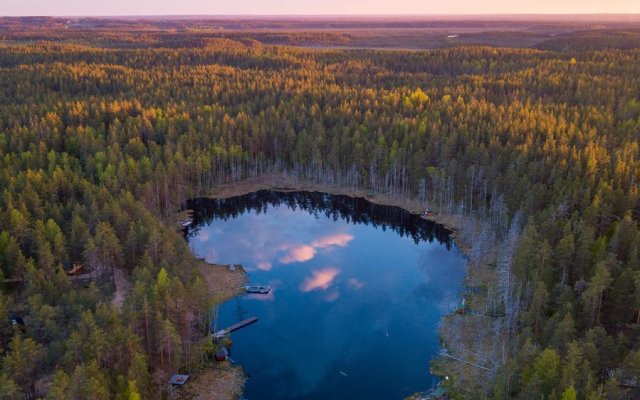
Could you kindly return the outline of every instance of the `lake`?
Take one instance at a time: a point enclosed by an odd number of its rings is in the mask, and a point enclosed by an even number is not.
[[[243,367],[249,376],[244,394],[247,399],[399,399],[434,386],[438,380],[429,374],[429,362],[441,350],[436,328],[442,316],[453,310],[458,302],[464,271],[464,259],[444,228],[398,208],[375,205],[365,200],[313,192],[284,193],[269,191],[259,192],[223,200],[195,199],[187,205],[194,210],[194,222],[187,232],[187,239],[195,254],[213,263],[242,264],[248,272],[250,284],[271,285],[272,291],[267,295],[244,295],[222,305],[218,310],[217,327],[221,329],[242,319],[255,316],[259,319],[257,323],[233,333],[232,359]]]

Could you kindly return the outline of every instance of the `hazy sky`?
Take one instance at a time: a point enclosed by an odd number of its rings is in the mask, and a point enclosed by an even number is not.
[[[523,13],[640,13],[640,0],[0,0],[0,15],[167,15],[195,15],[199,14],[218,15],[237,15],[260,14],[282,15],[287,14],[301,15],[314,14],[430,14]]]

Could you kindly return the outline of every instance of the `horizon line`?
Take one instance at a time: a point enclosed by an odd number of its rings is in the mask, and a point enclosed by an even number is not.
[[[503,16],[521,17],[534,16],[538,17],[571,16],[589,17],[590,16],[640,16],[640,12],[626,13],[609,13],[605,12],[583,13],[572,13],[568,12],[550,13],[516,13],[484,12],[471,14],[459,13],[434,13],[428,14],[418,13],[414,14],[392,13],[348,14],[255,14],[248,13],[244,14],[135,14],[89,14],[81,15],[59,14],[52,14],[48,15],[40,14],[10,15],[0,15],[0,18],[27,18],[31,17],[60,18],[111,18],[134,17],[172,17],[176,18],[193,17],[245,18],[258,17],[270,18],[285,17],[317,18],[338,17],[344,18],[345,17],[458,17]]]

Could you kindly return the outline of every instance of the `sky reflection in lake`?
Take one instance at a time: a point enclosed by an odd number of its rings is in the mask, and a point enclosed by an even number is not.
[[[240,263],[248,270],[251,283],[269,285],[274,289],[268,296],[248,295],[221,306],[218,324],[219,328],[250,316],[258,316],[259,322],[233,334],[234,344],[232,356],[250,375],[245,394],[247,399],[328,399],[353,398],[386,399],[402,398],[416,391],[428,389],[435,382],[428,372],[429,361],[440,349],[435,327],[441,316],[455,306],[463,273],[463,258],[455,247],[450,249],[438,242],[417,241],[410,236],[401,236],[394,230],[362,223],[354,224],[318,210],[291,209],[287,203],[249,208],[230,217],[219,214],[208,222],[197,220],[189,240],[195,253],[217,263]]]

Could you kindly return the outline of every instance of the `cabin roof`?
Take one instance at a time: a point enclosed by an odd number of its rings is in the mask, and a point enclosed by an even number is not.
[[[180,386],[184,385],[189,378],[189,375],[175,374],[171,376],[170,380],[170,384],[173,385],[180,385]]]

